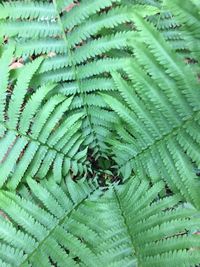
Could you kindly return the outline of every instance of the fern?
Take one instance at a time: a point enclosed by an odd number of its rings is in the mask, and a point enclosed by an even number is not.
[[[1,177],[0,186],[6,185],[9,189],[15,189],[21,180],[28,175],[32,177],[44,178],[50,170],[52,165],[54,176],[57,182],[61,181],[63,175],[66,176],[71,169],[76,175],[78,171],[84,172],[84,167],[82,164],[85,160],[87,150],[78,151],[81,144],[84,140],[78,132],[81,126],[81,118],[85,115],[81,112],[65,116],[73,97],[66,98],[60,94],[56,94],[45,100],[48,94],[56,85],[47,84],[39,87],[30,97],[28,93],[30,81],[33,75],[37,70],[43,59],[39,58],[23,67],[18,76],[18,78],[10,94],[9,99],[7,99],[7,91],[9,72],[9,65],[12,58],[13,48],[6,50],[2,56],[0,64],[2,68],[1,73],[2,80],[4,84],[1,85],[1,124],[1,138],[0,145],[1,149],[0,166]]]
[[[137,41],[133,42],[133,49],[135,56],[134,60],[124,69],[130,80],[126,81],[121,75],[113,72],[113,78],[123,100],[116,99],[112,96],[104,95],[107,102],[129,126],[125,129],[133,136],[134,140],[132,149],[125,147],[126,156],[119,155],[122,148],[114,145],[117,149],[114,148],[117,162],[121,167],[122,173],[128,177],[132,169],[137,172],[142,176],[145,172],[151,180],[155,181],[161,177],[164,179],[174,192],[180,192],[189,201],[199,207],[198,180],[197,182],[195,171],[196,166],[199,166],[198,135],[195,134],[196,130],[194,124],[198,127],[198,123],[200,103],[199,94],[197,89],[199,86],[198,82],[190,67],[184,65],[176,54],[172,52],[170,48],[157,31],[146,22],[137,14],[135,14],[135,23],[140,31],[141,38],[145,41],[146,45],[142,44]],[[119,132],[120,138],[126,143],[132,143],[123,132]]]
[[[167,0],[166,5],[173,10],[173,14],[176,15],[177,19],[182,26],[181,30],[181,34],[184,36],[184,40],[186,44],[186,48],[190,51],[190,57],[193,57],[199,61],[200,56],[199,55],[199,44],[198,46],[199,39],[199,30],[198,23],[200,15],[199,12],[200,7],[198,1],[189,1],[188,3],[184,3],[184,5],[179,1],[177,1],[173,4],[168,2]]]
[[[163,188],[163,183],[158,183],[150,188],[147,182],[137,180],[120,187],[117,193],[115,187],[111,188],[102,198],[99,191],[92,192],[96,187],[84,182],[76,184],[69,179],[64,188],[58,187],[55,182],[44,180],[40,185],[32,180],[27,181],[35,200],[31,202],[25,198],[21,198],[10,192],[2,191],[0,195],[0,206],[4,211],[6,215],[5,219],[1,219],[0,236],[2,240],[1,252],[2,266],[25,266],[29,265],[44,266],[52,266],[56,264],[60,266],[109,266],[134,266],[138,264],[142,266],[176,266],[183,263],[193,266],[200,261],[200,255],[196,249],[199,245],[200,238],[187,232],[199,226],[199,219],[194,218],[195,210],[191,208],[180,208],[179,203],[179,198],[175,196],[156,200],[158,192]],[[147,190],[145,196],[142,195],[143,190]],[[193,244],[191,249],[191,241]]]
[[[45,266],[51,266],[50,259],[47,257],[50,256],[52,261],[62,265],[67,264],[75,266],[74,258],[73,255],[75,252],[83,256],[87,253],[90,255],[88,262],[92,261],[89,249],[84,245],[79,248],[81,242],[67,230],[68,226],[68,223],[72,210],[78,208],[95,188],[94,186],[83,183],[78,184],[68,181],[68,185],[63,190],[54,182],[50,182],[44,181],[44,187],[29,179],[28,183],[34,192],[35,196],[38,200],[37,204],[31,202],[24,198],[22,200],[20,197],[8,192],[1,192],[2,202],[1,208],[7,206],[7,214],[20,226],[21,230],[17,230],[10,222],[1,220],[1,237],[5,243],[1,248],[1,259],[5,261],[6,266],[26,266],[30,263]],[[67,255],[64,248],[69,241],[72,244],[67,248],[73,251],[71,255]],[[13,248],[6,245],[7,242],[13,244]],[[87,257],[83,257],[85,260],[87,263]],[[68,234],[62,237],[63,233]],[[14,239],[12,242],[12,236],[13,235]]]
[[[67,0],[63,7],[60,1],[55,1],[47,6],[48,12],[44,11],[46,6],[44,3],[27,3],[19,2],[19,7],[17,2],[2,4],[2,19],[0,36],[7,35],[21,44],[16,47],[16,57],[24,56],[25,57],[35,55],[46,54],[47,58],[42,64],[34,83],[37,85],[44,85],[47,81],[53,83],[57,82],[61,83],[59,90],[63,91],[63,86],[75,81],[77,85],[78,95],[74,100],[75,104],[71,107],[77,109],[83,109],[86,121],[82,130],[83,134],[86,138],[85,142],[90,144],[90,148],[98,147],[95,156],[106,156],[104,137],[93,124],[93,115],[91,113],[91,101],[93,110],[96,106],[96,114],[98,111],[98,102],[103,100],[96,101],[99,90],[111,91],[112,89],[99,86],[94,88],[96,78],[106,79],[104,74],[117,70],[122,69],[125,63],[131,56],[128,50],[128,41],[135,33],[125,24],[132,21],[132,12],[133,6],[130,10],[127,6],[120,4],[120,0],[108,0],[98,1],[85,1],[74,6],[69,12],[63,11],[72,2]],[[91,82],[92,88],[93,93],[85,93],[84,88],[89,79]],[[102,124],[97,127],[107,129],[106,137],[110,135],[112,128]],[[140,9],[141,13],[153,12],[154,11]],[[107,8],[109,12],[98,12]],[[122,49],[127,50],[126,54],[121,53]],[[22,9],[15,15],[21,5]],[[110,123],[112,127],[113,122],[111,119]],[[66,87],[66,94],[69,94]],[[119,29],[123,25],[123,30]],[[49,54],[54,56],[49,58]],[[4,21],[5,15],[7,19]],[[86,133],[90,131],[89,135]]]
[[[200,101],[199,92],[199,24],[200,6],[198,0],[179,1],[155,0],[98,0],[8,1],[0,2],[0,266],[92,266],[120,267],[125,266],[157,267],[164,266],[200,266],[199,215],[200,203],[199,192],[200,147],[199,130]]]

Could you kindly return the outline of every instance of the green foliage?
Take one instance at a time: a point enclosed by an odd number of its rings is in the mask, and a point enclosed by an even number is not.
[[[61,266],[113,266],[166,266],[176,266],[184,262],[185,266],[193,266],[200,261],[200,255],[197,250],[200,243],[199,237],[192,234],[192,230],[199,225],[199,219],[194,217],[196,211],[192,208],[183,208],[179,203],[179,198],[174,196],[157,199],[158,194],[164,186],[162,183],[157,183],[151,188],[146,180],[141,182],[137,179],[122,186],[110,188],[103,197],[100,190],[95,190],[95,185],[90,185],[86,182],[75,183],[70,180],[61,188],[55,182],[43,180],[41,184],[29,179],[28,185],[35,200],[29,201],[30,196],[21,198],[12,193],[2,190],[0,194],[0,207],[6,212],[6,217],[1,219],[0,232],[0,237],[2,241],[1,250],[1,266],[54,266],[54,264]],[[193,246],[192,250],[187,250],[191,248],[191,242]],[[145,189],[146,194],[142,195]]]
[[[197,59],[199,60],[200,59],[199,48],[199,23],[200,9],[200,5],[199,1],[194,0],[188,1],[183,3],[182,1],[174,1],[174,2],[166,0],[166,6],[172,10],[173,10],[173,14],[177,17],[177,21],[182,25],[181,29],[181,33],[184,37],[184,40],[186,44],[186,48],[190,50],[192,56]]]
[[[129,8],[121,4],[119,0],[90,1],[88,0],[74,6],[69,12],[63,11],[72,1],[68,1],[62,6],[62,1],[55,1],[49,4],[28,2],[24,5],[23,1],[8,3],[3,4],[1,8],[0,20],[0,36],[8,35],[11,41],[17,42],[16,49],[16,56],[26,58],[33,55],[46,55],[46,59],[42,64],[40,69],[33,82],[37,85],[42,85],[47,82],[58,83],[57,90],[65,95],[75,95],[71,108],[77,110],[83,110],[85,117],[85,121],[82,125],[82,135],[86,138],[85,142],[93,151],[96,156],[107,156],[107,147],[104,141],[112,130],[112,124],[116,118],[112,116],[104,116],[105,103],[98,94],[99,91],[113,91],[114,87],[111,79],[109,73],[123,68],[125,63],[129,61],[131,54],[129,50],[129,39],[136,35],[129,24],[132,20],[132,11],[134,7]],[[139,9],[141,13],[147,14],[154,12],[155,8],[149,9]]]
[[[200,206],[199,188],[200,148],[199,40],[200,36],[199,24],[200,12],[199,0],[177,0],[81,0],[21,1],[0,1],[0,186],[0,266],[64,266],[104,266],[108,267],[135,266],[148,267],[173,266],[198,266],[200,262],[199,212]]]
[[[5,266],[26,266],[30,263],[37,266],[51,266],[49,256],[53,262],[57,262],[62,266],[69,264],[69,266],[75,266],[73,253],[77,253],[87,262],[92,262],[92,254],[86,246],[81,244],[76,235],[67,230],[70,225],[70,219],[72,211],[78,208],[88,198],[90,194],[96,187],[83,182],[76,184],[69,180],[63,189],[54,182],[43,181],[41,186],[34,181],[29,179],[27,182],[33,192],[35,201],[30,201],[25,198],[21,198],[9,192],[1,191],[1,206],[13,222],[7,220],[1,220],[1,232],[0,236],[4,243],[1,247],[1,257],[2,261],[1,265],[6,264]],[[68,255],[65,250],[70,249],[72,255]],[[19,225],[20,229],[16,229],[15,225]],[[11,245],[10,247],[6,243]]]
[[[181,193],[182,196],[199,208],[200,207],[199,188],[199,181],[197,178],[195,170],[199,168],[200,163],[199,138],[199,114],[200,109],[199,82],[193,68],[189,65],[184,64],[178,54],[172,51],[171,47],[157,30],[144,20],[135,11],[134,16],[135,24],[139,31],[137,40],[132,40],[131,44],[133,51],[135,57],[124,67],[124,72],[122,75],[114,72],[112,76],[116,87],[122,98],[116,98],[115,95],[104,95],[104,98],[109,105],[122,119],[127,125],[121,130],[121,125],[116,125],[117,133],[119,136],[118,141],[112,137],[109,142],[113,147],[115,158],[125,179],[129,177],[133,169],[141,178],[146,174],[154,183],[162,177],[173,192]],[[194,23],[194,30],[196,26]]]
[[[8,96],[7,88],[9,80],[9,66],[12,56],[13,48],[8,48],[3,54],[0,62],[2,78],[1,91],[1,103],[0,107],[1,111],[1,119],[0,124],[1,138],[0,142],[1,150],[0,163],[1,161],[0,169],[1,177],[0,184],[1,188],[5,183],[9,189],[14,190],[22,179],[27,176],[36,176],[41,179],[45,177],[49,171],[53,171],[54,179],[58,182],[62,181],[62,177],[67,175],[71,168],[75,175],[80,171],[81,174],[87,171],[85,164],[87,149],[78,151],[83,139],[79,130],[81,126],[81,118],[85,115],[81,112],[66,115],[73,97],[65,97],[61,94],[55,94],[47,98],[48,94],[55,86],[55,84],[47,84],[37,88],[30,96],[29,93],[29,83],[44,58],[40,57],[28,64],[19,72],[17,80],[12,88],[10,84],[10,92]]]

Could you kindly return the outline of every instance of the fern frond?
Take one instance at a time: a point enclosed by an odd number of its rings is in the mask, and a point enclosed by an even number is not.
[[[134,266],[159,267],[178,266],[195,267],[200,265],[199,208],[200,141],[199,50],[199,25],[200,5],[198,0],[189,0],[184,3],[179,0],[80,0],[25,1],[0,1],[0,191],[0,266],[73,266],[109,267]]]
[[[95,187],[88,184],[82,181],[77,184],[68,179],[67,185],[64,190],[58,186],[54,181],[44,181],[42,186],[32,180],[28,180],[28,183],[37,200],[37,204],[26,200],[5,191],[1,191],[0,195],[1,201],[1,209],[7,208],[6,212],[11,221],[3,221],[0,227],[0,235],[4,242],[1,246],[1,257],[8,265],[17,266],[25,266],[31,262],[34,264],[48,264],[45,266],[51,266],[52,262],[56,262],[62,266],[65,264],[70,264],[70,266],[76,266],[76,255],[86,264],[92,266],[92,262],[96,259],[88,246],[84,244],[74,235],[66,229],[72,211],[84,202],[92,193]],[[11,220],[21,227],[17,230]],[[11,232],[13,235],[13,241],[11,237]],[[11,242],[11,246],[7,245]],[[69,253],[65,252],[69,249]]]
[[[7,83],[9,76],[9,65],[11,62],[13,56],[14,48],[9,48],[11,49],[7,49],[2,56],[0,60],[0,72],[1,76],[0,85],[0,120],[3,121],[4,121],[4,109],[6,101],[6,97]]]
[[[35,55],[45,54],[46,58],[41,65],[39,73],[35,78],[33,84],[42,86],[48,82],[64,84],[62,82],[76,82],[83,108],[82,109],[85,114],[85,120],[92,126],[91,122],[93,114],[88,110],[87,97],[88,92],[84,91],[86,80],[109,78],[109,74],[113,71],[121,69],[130,56],[128,40],[134,37],[135,33],[128,24],[132,21],[132,9],[117,0],[91,1],[85,1],[83,3],[74,4],[68,13],[67,7],[71,5],[71,1],[55,1],[48,6],[47,12],[45,12],[46,3],[37,3],[33,4],[20,1],[18,7],[16,2],[3,4],[2,8],[1,27],[0,36],[8,35],[12,42],[20,43],[16,49],[16,55],[25,57]],[[92,134],[87,138],[92,138],[95,143],[99,141],[95,137],[99,128],[89,130]],[[142,8],[138,5],[139,12],[143,14],[156,12],[151,10],[146,5],[146,9]],[[104,150],[105,145],[98,143],[99,150],[97,154],[101,154]],[[96,93],[101,90],[101,83],[93,89]],[[21,6],[21,9],[16,16],[15,14]],[[122,48],[126,51],[123,55]],[[109,90],[113,90],[112,86]]]
[[[46,264],[43,266],[52,266],[56,264],[63,266],[67,264],[71,266],[119,266],[159,266],[166,266],[171,265],[176,266],[185,262],[185,266],[193,266],[200,263],[200,257],[198,252],[200,237],[189,232],[199,225],[199,219],[195,218],[196,210],[192,208],[181,208],[179,202],[179,197],[175,196],[158,199],[157,197],[164,185],[160,182],[151,187],[146,181],[140,182],[137,178],[121,186],[113,186],[102,196],[102,192],[98,190],[93,193],[96,185],[81,181],[74,183],[69,179],[66,185],[60,188],[53,180],[44,180],[39,184],[29,178],[28,182],[29,188],[34,197],[22,198],[12,193],[4,191],[0,191],[0,207],[5,213],[8,219],[3,219],[0,227],[1,247],[0,259],[8,265],[23,266],[29,264]]]
[[[189,66],[185,66],[180,57],[174,52],[158,32],[139,15],[135,14],[134,18],[145,44],[133,40],[132,45],[135,58],[123,68],[129,77],[129,81],[117,73],[113,73],[113,79],[117,88],[121,95],[122,99],[118,99],[114,96],[106,95],[103,97],[113,110],[129,125],[127,128],[129,133],[134,137],[135,141],[131,141],[123,132],[119,132],[119,138],[124,144],[119,149],[114,145],[115,158],[120,166],[123,174],[130,175],[132,169],[136,172],[140,172],[142,176],[146,173],[148,177],[154,181],[155,177],[162,177],[173,191],[181,193],[185,199],[199,207],[198,184],[195,171],[195,166],[199,166],[198,153],[196,149],[198,146],[198,137],[192,138],[187,137],[186,129],[193,131],[195,121],[199,121],[200,101],[198,92],[199,84],[192,70]],[[126,156],[119,156],[121,148],[125,150]],[[128,148],[128,143],[132,144],[132,149]]]
[[[77,122],[85,115],[79,112],[64,118],[65,112],[69,110],[69,107],[72,101],[72,97],[66,99],[62,94],[53,95],[45,101],[47,94],[56,86],[49,84],[40,87],[29,97],[28,91],[30,81],[41,63],[43,59],[39,58],[28,64],[20,71],[18,78],[9,98],[7,97],[8,91],[7,91],[9,67],[13,49],[5,51],[1,59],[3,68],[1,72],[4,79],[4,84],[2,84],[1,118],[0,126],[2,131],[0,146],[2,152],[0,169],[1,175],[0,183],[1,187],[5,184],[11,189],[15,189],[21,180],[28,175],[32,177],[36,175],[39,178],[43,178],[50,171],[51,165],[55,176],[58,182],[70,171],[70,167],[77,174],[80,170],[83,174],[84,168],[82,165],[86,159],[87,150],[83,149],[81,156],[78,152],[80,147],[84,140],[80,139],[76,142],[72,142],[74,136],[67,131],[75,132],[74,130],[79,131],[81,124]],[[71,163],[67,169],[66,162]],[[72,158],[74,158],[74,163],[71,165]]]
[[[57,24],[58,23],[52,22],[51,23],[44,21],[30,21],[28,25],[28,27],[25,21],[16,21],[15,23],[9,22],[2,22],[1,20],[0,25],[0,36],[9,35],[7,36],[14,37],[30,38],[32,37],[36,38],[41,37],[39,38],[48,37],[55,37],[61,35],[62,33],[60,29]]]
[[[23,19],[40,19],[49,20],[55,17],[55,11],[52,4],[41,2],[28,2],[28,0],[25,6],[24,1],[13,1],[11,2],[5,2],[1,4],[0,11],[0,19],[6,19],[6,18],[10,20]]]
[[[198,59],[199,61],[199,54],[200,56],[199,49],[199,21],[200,13],[199,15],[200,8],[199,3],[196,1],[191,0],[186,3],[183,4],[181,1],[177,0],[172,3],[169,1],[165,1],[165,5],[173,11],[171,12],[175,15],[181,26],[180,30],[182,35],[184,36],[184,41],[185,39],[186,46],[191,52],[193,57]]]

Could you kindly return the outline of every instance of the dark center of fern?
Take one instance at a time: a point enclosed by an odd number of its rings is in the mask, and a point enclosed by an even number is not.
[[[121,183],[122,179],[119,175],[115,166],[116,165],[112,158],[99,157],[98,159],[93,158],[92,151],[89,151],[88,154],[88,159],[91,165],[92,172],[89,177],[89,179],[92,179],[97,178],[97,180],[100,186],[106,186],[111,183],[117,182]]]

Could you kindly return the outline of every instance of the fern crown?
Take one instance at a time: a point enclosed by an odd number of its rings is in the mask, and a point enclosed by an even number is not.
[[[199,72],[200,50],[199,46],[200,32],[199,27],[200,5],[198,0],[131,0],[63,0],[43,1],[20,0],[16,1],[1,1],[0,6],[0,205],[0,266],[10,267],[17,266],[30,267],[64,266],[118,267],[127,266],[155,267],[182,266],[200,266],[199,212],[200,208],[199,186],[200,164],[200,113]]]

